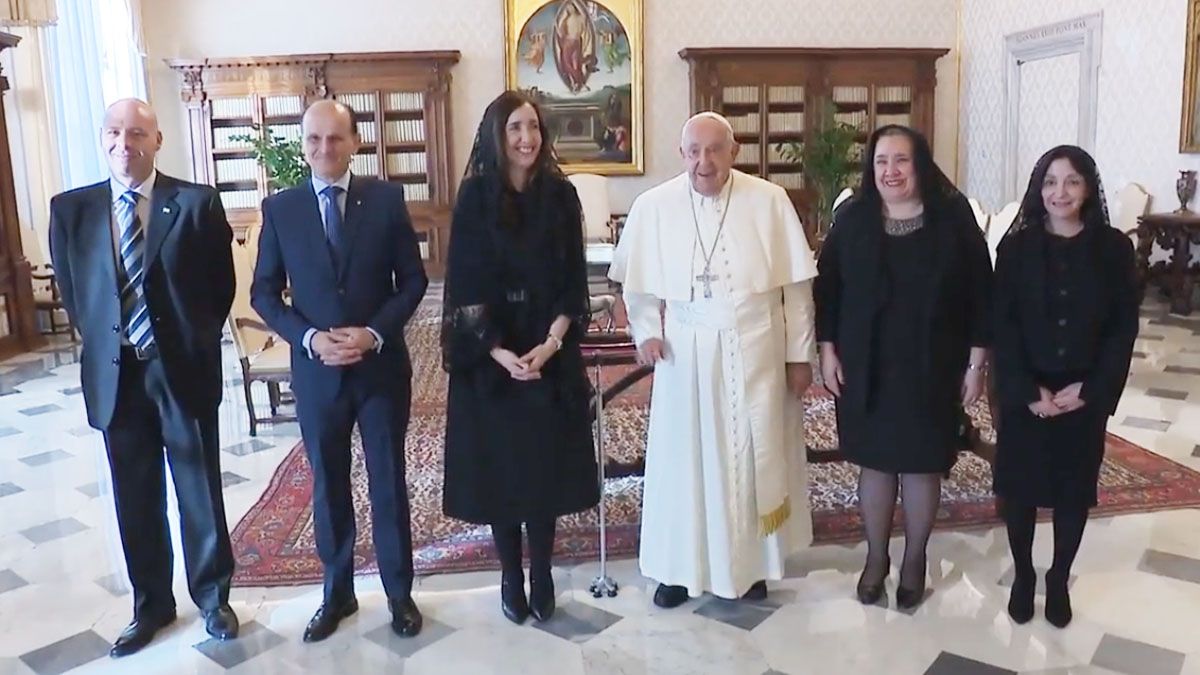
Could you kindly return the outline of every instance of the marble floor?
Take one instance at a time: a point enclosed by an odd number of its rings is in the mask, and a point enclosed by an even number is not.
[[[887,605],[862,607],[852,593],[864,550],[861,546],[819,546],[796,556],[766,601],[733,603],[707,597],[666,612],[651,605],[653,583],[639,575],[634,560],[609,565],[621,588],[618,597],[593,599],[586,589],[597,571],[596,563],[556,569],[560,610],[548,624],[510,625],[498,611],[498,575],[494,572],[428,576],[418,581],[416,597],[426,616],[426,630],[415,640],[402,640],[390,634],[384,594],[376,577],[358,580],[362,610],[325,643],[306,646],[299,637],[322,595],[319,587],[234,589],[231,603],[243,621],[242,638],[225,644],[209,641],[187,595],[181,569],[175,570],[180,619],[143,652],[117,662],[106,657],[109,644],[130,618],[130,602],[116,535],[101,439],[85,422],[74,346],[62,344],[0,364],[0,675],[78,673],[351,673],[572,675],[577,674],[887,674],[1122,673],[1133,675],[1200,675],[1200,512],[1190,509],[1093,520],[1087,532],[1072,581],[1076,621],[1064,631],[1051,628],[1040,616],[1026,626],[1014,626],[1005,613],[1010,566],[1003,530],[935,534],[930,545],[931,596],[917,611],[906,613]],[[1132,378],[1110,430],[1185,465],[1200,470],[1200,318],[1166,317],[1162,305],[1146,305]],[[228,387],[221,413],[225,493],[231,527],[246,512],[299,436],[294,423],[266,428],[249,438],[236,361],[229,352],[225,367]],[[1051,532],[1042,526],[1034,548],[1039,563],[1049,564]],[[895,540],[892,559],[899,559],[901,543]]]

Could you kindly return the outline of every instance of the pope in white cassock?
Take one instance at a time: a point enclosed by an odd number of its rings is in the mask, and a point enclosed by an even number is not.
[[[655,365],[648,436],[640,552],[641,573],[660,582],[653,601],[661,607],[674,607],[707,591],[724,598],[764,599],[767,579],[782,579],[786,557],[812,542],[801,397],[812,381],[811,362],[815,356],[811,281],[818,273],[801,224],[783,188],[731,168],[738,151],[729,121],[714,113],[699,113],[683,126],[681,150],[687,171],[639,196],[632,206],[608,276],[621,285],[640,362]]]

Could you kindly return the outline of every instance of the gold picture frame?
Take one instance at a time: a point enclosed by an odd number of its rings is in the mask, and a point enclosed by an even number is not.
[[[644,47],[643,0],[505,0],[505,79],[507,88],[527,92],[543,107],[548,140],[553,144],[563,170],[569,173],[594,173],[604,175],[644,175]]]
[[[1200,48],[1200,0],[1188,0],[1188,8],[1183,95],[1180,136],[1180,153],[1200,153]]]

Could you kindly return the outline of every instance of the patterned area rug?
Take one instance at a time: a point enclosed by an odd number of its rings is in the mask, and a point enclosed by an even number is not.
[[[408,328],[408,342],[414,361],[414,403],[407,450],[407,460],[416,571],[423,574],[498,568],[487,528],[450,519],[441,514],[442,454],[446,376],[440,369],[437,343],[440,303],[425,302]],[[274,586],[319,583],[323,575],[315,547],[311,506],[312,478],[302,443],[297,445],[280,465],[262,496],[237,525],[231,535],[238,566],[233,583],[240,586]],[[1200,505],[1200,474],[1109,434],[1101,476],[1100,505],[1093,513],[1094,517]],[[857,467],[844,462],[810,463],[810,488],[815,537],[818,543],[852,542],[863,538],[855,491]],[[988,462],[974,454],[962,453],[943,489],[937,529],[987,528],[999,523],[990,491],[991,473]],[[605,452],[618,462],[634,462],[644,451],[649,385],[643,381],[606,406]],[[608,522],[608,549],[611,557],[629,557],[637,552],[642,483],[640,475],[606,480],[604,493]],[[593,560],[598,556],[598,514],[595,509],[560,519],[555,560],[562,562]],[[370,511],[365,463],[356,433],[352,477],[358,524],[355,560],[357,573],[377,571],[370,533]],[[810,445],[817,449],[836,447],[832,397],[815,386],[806,399],[806,422]],[[969,412],[986,440],[994,439],[986,409],[977,407]],[[619,368],[609,368],[604,379],[619,377]]]

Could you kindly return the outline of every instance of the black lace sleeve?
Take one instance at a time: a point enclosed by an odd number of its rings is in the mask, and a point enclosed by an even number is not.
[[[469,179],[461,186],[452,219],[443,303],[442,325],[440,338],[443,368],[448,372],[473,367],[488,355],[501,340],[491,315],[496,302],[497,274],[494,245],[489,236],[484,216],[485,188],[478,179]]]

